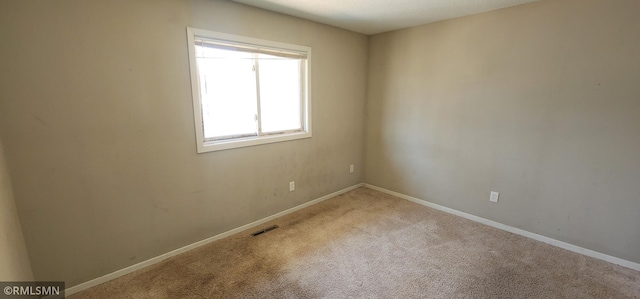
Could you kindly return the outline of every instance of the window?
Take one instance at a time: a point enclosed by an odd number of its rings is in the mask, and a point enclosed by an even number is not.
[[[311,55],[311,48],[307,47],[232,35],[192,28],[187,29],[197,147],[199,153],[311,137],[311,122],[309,88],[309,63]]]

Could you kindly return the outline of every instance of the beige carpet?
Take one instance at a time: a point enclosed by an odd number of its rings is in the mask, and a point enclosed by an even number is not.
[[[364,298],[640,298],[640,272],[635,271],[574,253],[422,206],[366,188],[361,188],[259,226],[264,228],[277,224],[279,228],[255,237],[250,234],[258,229],[248,231],[220,240],[72,296],[73,299],[88,298],[345,298],[349,297]]]

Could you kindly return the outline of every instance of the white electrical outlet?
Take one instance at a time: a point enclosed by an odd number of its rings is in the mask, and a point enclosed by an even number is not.
[[[490,202],[498,203],[499,196],[499,192],[491,191],[490,198]]]
[[[290,192],[294,191],[295,189],[295,181],[291,181],[290,183],[289,181],[289,188]]]
[[[353,173],[354,171],[354,166],[355,165],[351,164],[349,169],[350,173]]]

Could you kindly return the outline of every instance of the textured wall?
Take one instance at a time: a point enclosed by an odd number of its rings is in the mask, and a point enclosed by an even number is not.
[[[640,86],[640,2],[635,0],[605,1],[544,1],[374,36],[370,40],[369,76],[365,146],[366,182],[472,214],[634,262],[640,262]],[[501,191],[500,203],[496,205],[488,201],[490,190]]]
[[[40,280],[65,280],[72,286],[298,205],[362,181],[364,105],[365,100],[368,38],[362,35],[225,1],[129,0],[105,1],[63,0],[49,1],[4,0],[0,14],[0,70],[0,131],[13,181],[16,201],[35,277]],[[309,46],[313,49],[312,74],[313,138],[202,154],[196,154],[186,39],[186,26]],[[297,191],[289,194],[288,181],[296,180]],[[357,173],[349,174],[348,164],[356,164]]]
[[[19,281],[32,280],[33,276],[16,208],[9,175],[4,157],[2,141],[0,139],[0,240],[0,281]]]

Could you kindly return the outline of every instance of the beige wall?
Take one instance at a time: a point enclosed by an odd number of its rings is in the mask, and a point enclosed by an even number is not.
[[[472,214],[634,262],[640,262],[640,20],[640,0],[545,1],[374,36],[370,40],[366,136],[366,182]],[[501,192],[500,203],[496,205],[488,201],[490,190]]]
[[[0,281],[19,281],[32,280],[33,276],[16,208],[9,175],[4,157],[2,141],[0,139]]]
[[[48,1],[4,0],[0,14],[0,70],[0,129],[14,185],[14,192],[35,277],[40,280],[66,280],[68,286],[75,285],[298,205],[362,181],[364,105],[365,100],[368,38],[362,35],[225,1],[129,0],[107,1],[64,0]],[[196,154],[186,39],[186,26],[309,46],[313,48],[312,77],[313,138],[202,154]],[[296,180],[297,191],[288,192],[288,181]],[[349,174],[349,164],[356,164],[356,173]]]

